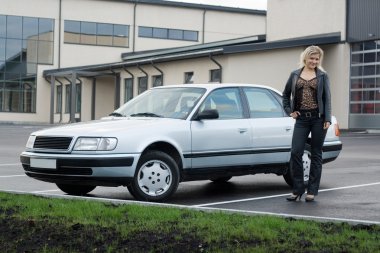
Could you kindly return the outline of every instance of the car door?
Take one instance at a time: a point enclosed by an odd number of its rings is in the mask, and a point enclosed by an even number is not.
[[[249,121],[252,132],[253,164],[279,164],[288,162],[290,159],[290,152],[294,122],[292,118],[286,115],[282,107],[280,95],[276,96],[273,91],[265,88],[253,87],[245,87],[243,90],[247,100],[250,113],[250,117]]]
[[[238,88],[219,88],[210,93],[198,109],[201,111],[211,109],[216,109],[219,114],[219,118],[213,119],[196,120],[191,122],[192,144],[192,153],[191,155],[193,168],[219,168],[252,164],[251,154],[249,152],[251,148],[251,133],[252,129],[249,124],[248,119],[244,116],[240,93]]]

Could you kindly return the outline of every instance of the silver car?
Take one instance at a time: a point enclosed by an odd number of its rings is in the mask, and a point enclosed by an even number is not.
[[[262,173],[271,173],[283,176],[287,184],[292,185],[292,180],[289,175],[291,142],[294,120],[283,111],[281,94],[272,88],[259,85],[237,84],[193,84],[164,86],[153,88],[134,98],[106,117],[100,120],[65,125],[35,132],[30,135],[26,145],[26,149],[19,157],[27,175],[38,180],[55,183],[61,190],[69,194],[80,195],[86,194],[98,186],[126,186],[135,199],[149,201],[164,201],[174,194],[180,182],[194,180],[211,180],[215,182],[226,182],[234,176]],[[323,162],[329,162],[337,158],[342,148],[337,121],[333,116],[333,121],[328,131],[323,148]],[[308,179],[310,162],[310,147],[307,142],[304,157],[305,183]]]

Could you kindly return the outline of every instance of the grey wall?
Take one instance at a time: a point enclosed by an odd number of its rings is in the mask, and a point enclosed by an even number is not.
[[[380,0],[347,0],[347,40],[350,42],[373,40],[380,39]]]

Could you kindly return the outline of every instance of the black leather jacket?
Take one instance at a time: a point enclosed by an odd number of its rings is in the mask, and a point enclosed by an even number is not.
[[[331,103],[330,84],[329,79],[327,74],[319,69],[316,69],[316,76],[318,81],[317,83],[318,87],[317,92],[317,100],[319,113],[320,113],[326,122],[331,122]],[[295,86],[298,79],[301,73],[303,68],[295,70],[291,73],[283,91],[283,106],[288,115],[294,111],[295,105],[295,90]]]

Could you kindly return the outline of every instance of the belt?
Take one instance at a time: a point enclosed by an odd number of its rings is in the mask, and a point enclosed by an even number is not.
[[[300,116],[302,117],[309,118],[316,117],[320,118],[321,116],[319,112],[315,110],[310,110],[312,111],[300,111]]]

